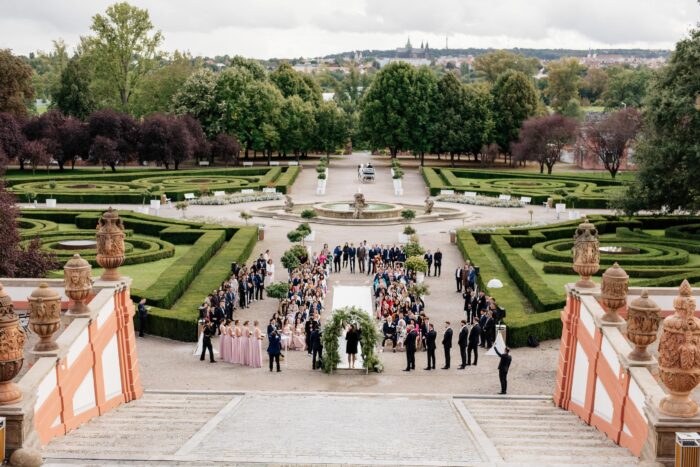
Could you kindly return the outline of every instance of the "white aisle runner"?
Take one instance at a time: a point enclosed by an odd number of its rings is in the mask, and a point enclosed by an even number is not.
[[[372,289],[368,286],[334,286],[332,310],[348,307],[355,307],[366,312],[372,319],[373,315]],[[345,331],[339,338],[339,346],[340,362],[337,368],[344,369],[349,369],[346,351]],[[358,344],[358,354],[356,355],[355,368],[362,369],[362,358],[360,346]]]

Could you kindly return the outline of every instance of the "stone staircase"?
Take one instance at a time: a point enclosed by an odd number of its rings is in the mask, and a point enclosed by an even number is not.
[[[556,408],[550,399],[494,399],[464,399],[455,403],[463,403],[496,448],[505,462],[510,465],[569,465],[612,466],[639,465],[639,460],[626,449],[619,447],[594,428],[583,423],[575,414]]]

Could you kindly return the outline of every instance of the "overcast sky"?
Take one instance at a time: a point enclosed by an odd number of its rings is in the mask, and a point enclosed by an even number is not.
[[[482,47],[505,48],[661,48],[669,49],[700,20],[700,8],[696,0],[589,0],[585,2],[569,0],[230,0],[131,0],[132,4],[147,8],[155,27],[164,32],[164,50],[188,50],[197,55],[241,55],[259,58],[282,57],[309,57],[359,49],[388,49],[403,45],[409,35],[415,48],[427,40],[432,48],[444,48],[447,36],[450,48]],[[73,47],[82,35],[88,34],[92,15],[105,10],[114,1],[92,0],[0,0],[0,48],[10,48],[20,54],[51,49],[51,39],[62,38]]]

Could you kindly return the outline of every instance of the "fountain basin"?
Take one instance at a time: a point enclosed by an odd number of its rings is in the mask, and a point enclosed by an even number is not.
[[[332,202],[330,203],[322,203],[314,205],[313,208],[319,216],[334,219],[353,219],[354,213],[353,202]],[[404,208],[403,206],[390,203],[371,203],[370,201],[362,212],[361,219],[383,219],[400,217],[400,213]]]
[[[599,249],[600,253],[607,254],[612,254],[616,255],[625,254],[636,254],[640,253],[640,248],[621,246],[600,246]]]
[[[96,240],[64,240],[66,241],[61,241],[56,244],[55,248],[61,250],[83,250],[92,249],[96,248]]]

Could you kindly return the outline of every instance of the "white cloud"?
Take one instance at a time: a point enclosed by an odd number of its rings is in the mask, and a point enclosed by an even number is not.
[[[149,9],[153,23],[165,34],[164,48],[189,50],[196,54],[239,54],[261,58],[311,56],[358,49],[385,49],[402,45],[409,34],[415,44],[428,40],[432,47],[443,47],[447,36],[451,47],[495,47],[572,48],[617,47],[670,48],[698,21],[700,10],[695,0],[590,0],[586,2],[567,0],[345,0],[257,0],[251,1],[213,0],[194,2],[187,0],[132,0],[133,4]],[[92,15],[103,12],[112,1],[96,0],[88,2],[77,0],[0,0],[0,48],[10,47],[18,53],[50,49],[52,40],[61,37],[74,46],[82,35],[88,34]]]

